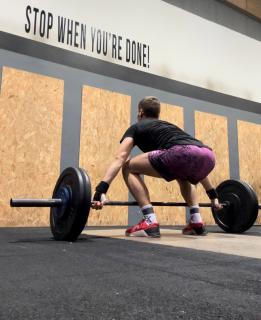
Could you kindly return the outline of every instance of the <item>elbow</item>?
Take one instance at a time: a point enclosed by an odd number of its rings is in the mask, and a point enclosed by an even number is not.
[[[123,165],[126,161],[128,159],[128,155],[127,153],[125,154],[126,153],[122,153],[115,156],[115,161],[117,161],[122,167]]]

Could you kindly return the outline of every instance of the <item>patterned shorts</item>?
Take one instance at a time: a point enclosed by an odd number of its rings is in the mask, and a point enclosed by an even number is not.
[[[151,164],[156,171],[167,181],[171,181],[177,179],[186,180],[193,184],[196,184],[207,176],[213,169],[215,165],[215,157],[213,151],[208,148],[204,147],[200,147],[193,145],[178,145],[170,148],[170,149],[157,150],[149,152],[149,159]]]

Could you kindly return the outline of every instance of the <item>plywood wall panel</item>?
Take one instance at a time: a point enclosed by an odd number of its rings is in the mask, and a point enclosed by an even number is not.
[[[240,175],[240,179],[246,181],[252,186],[255,191],[260,203],[261,201],[261,125],[256,124],[242,121],[237,121],[238,131],[238,137],[239,159]],[[261,223],[261,214],[259,210],[259,215],[256,223]]]
[[[246,9],[247,5],[247,0],[228,0],[226,1],[244,10]]]
[[[86,169],[90,176],[93,189],[103,177],[106,169],[111,162],[119,147],[119,143],[122,136],[125,131],[130,125],[130,117],[131,100],[130,96],[87,86],[84,86],[82,92],[82,115],[81,128],[80,151],[80,166]],[[100,225],[104,226],[109,225],[128,225],[128,207],[106,207],[101,211],[91,210],[87,225]],[[112,200],[120,200],[124,201],[128,200],[128,190],[123,180],[121,171],[112,184],[108,192],[108,197]]]
[[[259,0],[226,0],[226,2],[227,2],[245,11],[247,12],[245,13],[249,13],[259,18],[261,18],[261,1]]]
[[[246,10],[250,13],[261,19],[261,1],[259,0],[247,0],[246,3]]]
[[[229,161],[228,133],[227,124],[227,118],[222,116],[201,112],[195,111],[195,134],[196,138],[200,140],[205,144],[212,148],[215,154],[216,160],[216,165],[210,176],[209,176],[214,186],[216,186],[223,181],[230,178]],[[205,223],[209,224],[213,224],[214,220],[210,209],[206,208],[201,208],[201,212],[203,216]],[[198,185],[198,190],[199,198],[200,202],[209,202],[204,190],[201,185]]]
[[[165,180],[146,176],[145,178],[145,182],[149,189],[152,201],[175,201],[177,202],[184,201],[180,193],[178,185],[176,181],[170,182],[166,182]],[[185,224],[186,218],[185,211],[185,207],[156,207],[155,210],[159,221],[161,225],[181,225]],[[182,107],[161,103],[161,114],[160,119],[168,121],[175,124],[181,128],[184,128],[184,120],[183,109]]]
[[[62,123],[63,97],[63,81],[56,79],[15,69],[3,67],[0,102],[0,114],[1,124],[0,147],[1,152],[0,163],[0,208],[0,226],[45,226],[49,225],[49,212],[48,208],[9,208],[9,201],[11,197],[50,197],[60,170],[61,133]]]

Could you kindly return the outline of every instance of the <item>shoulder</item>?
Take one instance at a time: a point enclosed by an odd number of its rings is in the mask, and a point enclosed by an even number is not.
[[[137,124],[134,124],[130,126],[125,132],[123,136],[120,141],[121,143],[125,138],[129,137],[134,139],[136,134],[137,128]]]
[[[138,123],[134,123],[136,124],[133,124],[127,129],[125,133],[128,133],[126,132],[131,133],[136,131],[138,127]]]

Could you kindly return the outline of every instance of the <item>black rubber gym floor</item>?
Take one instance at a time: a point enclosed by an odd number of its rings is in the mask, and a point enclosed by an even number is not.
[[[201,319],[261,319],[261,260],[230,255],[131,241],[82,235],[77,242],[72,243],[52,241],[49,228],[0,228],[0,319],[30,320],[53,319],[69,320],[76,319],[114,320],[133,319]]]

